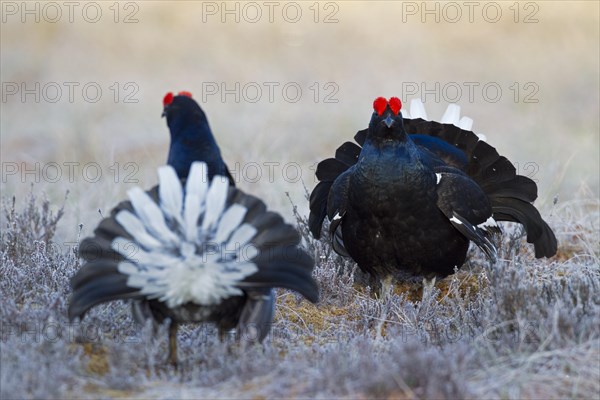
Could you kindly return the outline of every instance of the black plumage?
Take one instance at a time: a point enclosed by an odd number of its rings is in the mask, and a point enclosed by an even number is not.
[[[235,188],[210,131],[206,129],[204,113],[190,96],[165,96],[165,111],[172,138],[168,166],[159,168],[159,185],[146,192],[136,188],[128,192],[129,200],[119,203],[96,229],[93,236],[82,241],[78,250],[85,263],[71,280],[73,292],[68,310],[70,319],[82,318],[91,307],[104,302],[120,299],[133,300],[132,314],[140,323],[149,318],[159,322],[170,319],[170,361],[176,365],[176,334],[179,323],[210,322],[217,324],[220,334],[237,327],[238,337],[262,341],[269,332],[274,314],[275,296],[273,288],[280,287],[296,291],[312,302],[318,301],[318,288],[311,275],[315,262],[300,246],[300,237],[295,228],[285,222],[279,214],[268,210],[264,202]],[[176,143],[185,143],[190,147],[188,153]]]
[[[334,157],[318,163],[316,174],[319,182],[311,194],[309,227],[315,238],[320,238],[323,219],[327,216],[331,222],[329,234],[335,250],[354,259],[362,270],[377,278],[394,277],[400,270],[427,277],[445,277],[464,263],[470,240],[480,247],[493,262],[496,257],[496,249],[491,238],[500,232],[494,221],[513,221],[523,224],[527,232],[527,241],[534,244],[536,257],[549,257],[555,254],[557,247],[555,235],[531,203],[537,198],[537,186],[531,179],[517,174],[515,167],[492,147],[469,130],[459,128],[457,113],[455,124],[403,118],[399,99],[378,98],[374,104],[375,109],[368,128],[357,133],[354,138],[358,144],[347,142],[338,148]]]

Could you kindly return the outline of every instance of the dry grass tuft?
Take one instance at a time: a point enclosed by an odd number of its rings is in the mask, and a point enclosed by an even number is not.
[[[88,371],[94,375],[103,376],[108,373],[110,368],[109,363],[108,355],[106,347],[100,344],[96,343],[83,343],[83,352],[89,359],[87,366]]]

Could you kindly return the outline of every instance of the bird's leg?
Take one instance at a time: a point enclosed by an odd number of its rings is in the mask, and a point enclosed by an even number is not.
[[[429,295],[435,286],[436,281],[436,277],[434,276],[433,278],[429,280],[425,277],[423,277],[423,285],[422,302],[425,300],[426,296],[430,296]]]
[[[221,343],[223,343],[227,340],[230,340],[235,339],[236,335],[236,329],[221,328],[221,326],[218,331],[219,339]]]
[[[169,350],[168,361],[176,370],[178,365],[177,358],[177,337],[178,325],[176,322],[172,321],[169,326]]]
[[[381,280],[381,288],[380,299],[382,307],[382,312],[380,317],[380,321],[377,328],[377,334],[378,338],[384,337],[384,328],[388,313],[388,301],[391,296],[391,291],[393,287],[393,277],[390,275],[388,275]]]
[[[226,329],[220,328],[218,329],[218,333],[219,341],[222,343],[224,343],[225,339],[226,336],[228,331]]]
[[[393,287],[393,279],[392,275],[387,275],[386,277],[382,279],[381,284],[381,292],[380,297],[381,301],[386,302],[391,293],[390,293]]]
[[[234,346],[235,348],[236,343],[234,339],[236,334],[236,330],[234,329],[219,328],[219,339],[221,343],[225,343],[226,339],[228,343],[226,347],[228,354],[233,354]]]

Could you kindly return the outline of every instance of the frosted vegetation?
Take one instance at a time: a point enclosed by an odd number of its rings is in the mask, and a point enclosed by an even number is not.
[[[421,282],[403,282],[384,302],[375,298],[376,291],[356,283],[363,278],[353,263],[339,258],[325,241],[313,241],[308,235],[305,217],[296,213],[299,228],[317,261],[315,275],[321,287],[321,302],[316,308],[290,292],[279,290],[275,324],[264,346],[219,339],[215,329],[208,325],[187,325],[179,333],[180,369],[175,370],[167,364],[167,333],[164,326],[153,336],[151,326],[139,327],[130,318],[128,305],[120,301],[94,308],[83,321],[68,322],[66,311],[70,292],[69,279],[79,266],[74,247],[58,242],[54,235],[63,215],[70,211],[30,195],[24,202],[4,198],[2,216],[0,302],[1,341],[1,398],[194,397],[255,397],[530,398],[597,398],[600,394],[600,314],[599,227],[598,200],[590,199],[559,204],[545,213],[559,240],[559,255],[549,260],[535,260],[521,230],[507,223],[497,265],[490,266],[481,252],[472,248],[469,260],[458,273],[440,282],[422,298]]]

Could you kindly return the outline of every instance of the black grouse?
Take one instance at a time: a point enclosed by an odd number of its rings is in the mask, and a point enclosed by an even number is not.
[[[337,149],[335,156],[319,163],[316,172],[319,182],[310,196],[309,227],[314,237],[319,239],[325,216],[331,221],[329,234],[335,251],[356,261],[359,267],[377,280],[388,280],[398,275],[399,271],[428,279],[447,276],[464,263],[470,241],[474,242],[493,262],[496,258],[496,248],[491,237],[500,232],[495,221],[514,221],[525,226],[528,242],[534,244],[536,257],[551,257],[557,251],[557,241],[552,231],[532,204],[537,196],[537,186],[531,179],[517,174],[511,162],[471,131],[472,120],[465,117],[459,120],[459,106],[450,105],[441,123],[427,120],[421,101],[413,101],[411,108],[412,119],[402,117],[400,99],[393,97],[389,101],[379,97],[373,104],[374,109],[368,129],[359,131],[355,137],[357,144],[348,141]]]
[[[202,146],[202,138],[210,143],[204,148],[209,152],[219,151],[208,129],[197,129],[194,137],[194,127],[208,128],[207,124],[197,124],[198,119],[184,115],[191,112],[207,121],[196,102],[186,95],[181,95],[164,104],[173,140],[168,162],[175,164],[158,168],[159,185],[146,192],[137,187],[128,191],[129,200],[116,205],[109,217],[102,220],[91,238],[82,241],[78,252],[86,262],[71,280],[73,292],[68,311],[71,319],[82,318],[90,308],[100,303],[121,299],[133,299],[133,317],[141,322],[149,317],[158,322],[170,319],[169,339],[169,361],[176,365],[176,336],[178,324],[192,322],[214,322],[222,333],[237,327],[238,338],[262,341],[269,332],[274,313],[275,299],[273,288],[282,287],[297,291],[312,302],[318,301],[318,288],[311,275],[314,265],[312,258],[300,246],[300,237],[295,228],[285,222],[279,214],[267,210],[262,201],[232,186],[221,168],[226,168],[220,157],[190,149],[191,157],[179,144],[174,154],[173,143],[188,143]],[[212,164],[197,159],[206,156]]]

